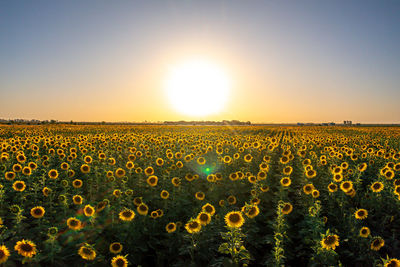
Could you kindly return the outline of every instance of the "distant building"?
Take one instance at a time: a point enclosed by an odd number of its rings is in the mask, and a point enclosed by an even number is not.
[[[344,121],[344,125],[352,125],[352,121]]]

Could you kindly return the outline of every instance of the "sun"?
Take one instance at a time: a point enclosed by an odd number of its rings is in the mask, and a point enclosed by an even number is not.
[[[186,115],[200,117],[220,112],[224,107],[228,99],[231,86],[231,82],[226,72],[218,64],[202,59],[192,59],[181,63],[170,69],[166,79],[165,90],[170,103],[175,110]]]

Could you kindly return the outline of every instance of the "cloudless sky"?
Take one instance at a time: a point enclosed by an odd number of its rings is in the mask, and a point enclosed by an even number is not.
[[[0,2],[0,118],[52,119],[82,121],[156,121],[190,119],[236,119],[255,122],[312,122],[352,120],[358,122],[400,123],[400,1],[356,1],[352,0],[340,1],[204,1],[81,1],[4,1]],[[195,55],[218,63],[231,76],[233,87],[227,105],[221,113],[206,117],[194,118],[177,113],[167,100],[163,86],[168,68]]]

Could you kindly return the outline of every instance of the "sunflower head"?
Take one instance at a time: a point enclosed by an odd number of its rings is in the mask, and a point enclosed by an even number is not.
[[[43,217],[45,213],[45,209],[41,206],[37,206],[33,208],[32,208],[30,212],[32,217],[37,218],[41,218]]]
[[[143,203],[142,203],[138,205],[137,210],[140,215],[147,215],[149,209],[147,205]]]
[[[80,220],[76,218],[72,217],[67,219],[67,226],[72,230],[80,230],[82,228],[82,224]]]
[[[368,211],[364,209],[358,209],[355,213],[355,218],[361,220],[366,219],[368,215]]]
[[[118,242],[113,242],[115,243],[111,243],[109,247],[109,251],[114,254],[117,254],[121,252],[123,248],[122,244]]]
[[[281,212],[286,215],[292,212],[293,208],[292,204],[288,203],[283,203],[281,208]]]
[[[167,228],[165,228],[168,233],[172,233],[176,231],[177,225],[175,223],[171,222],[167,224],[166,227]]]
[[[125,256],[118,255],[118,256],[113,257],[111,261],[111,266],[114,267],[127,267],[128,265],[128,261]]]
[[[370,244],[371,249],[377,251],[384,246],[384,240],[380,237],[374,237],[372,241],[371,242],[371,246]]]
[[[367,227],[362,227],[360,230],[359,235],[362,237],[367,238],[370,234],[370,229]]]
[[[227,226],[233,228],[238,228],[242,226],[244,224],[245,220],[241,212],[235,211],[233,211],[226,214],[224,219]]]
[[[32,241],[23,239],[23,240],[17,242],[14,248],[18,253],[19,254],[25,257],[31,258],[32,257],[37,253],[36,246]]]
[[[123,221],[132,221],[134,219],[135,215],[135,214],[132,210],[125,208],[127,209],[122,210],[119,214],[119,218]]]
[[[201,223],[196,219],[191,219],[185,226],[185,228],[189,234],[190,232],[191,234],[200,232],[201,228]]]
[[[95,211],[94,207],[93,207],[90,205],[86,205],[83,210],[83,211],[85,215],[85,216],[90,217],[94,215]]]
[[[151,186],[153,187],[157,185],[158,179],[158,177],[154,175],[152,175],[147,178],[147,183]]]
[[[94,260],[96,257],[96,253],[94,249],[90,246],[87,243],[79,248],[78,253],[82,258],[82,259],[89,260]]]
[[[8,249],[5,245],[1,245],[0,248],[0,264],[5,263],[8,259],[8,258],[10,255],[10,253]]]
[[[329,249],[335,250],[336,246],[339,246],[339,237],[336,235],[327,235],[321,240],[321,244],[322,248],[329,250],[331,250]]]

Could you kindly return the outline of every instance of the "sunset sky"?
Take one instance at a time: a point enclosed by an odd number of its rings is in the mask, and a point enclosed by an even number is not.
[[[233,119],[256,122],[317,122],[350,120],[363,123],[400,123],[400,1],[170,1],[0,1],[0,118],[53,119],[64,121],[125,121],[214,120]],[[207,116],[195,116],[178,112],[169,100],[165,85],[170,69],[194,57],[215,63],[228,76],[230,87],[225,106],[217,113]],[[209,99],[213,99],[213,91],[208,89]]]

